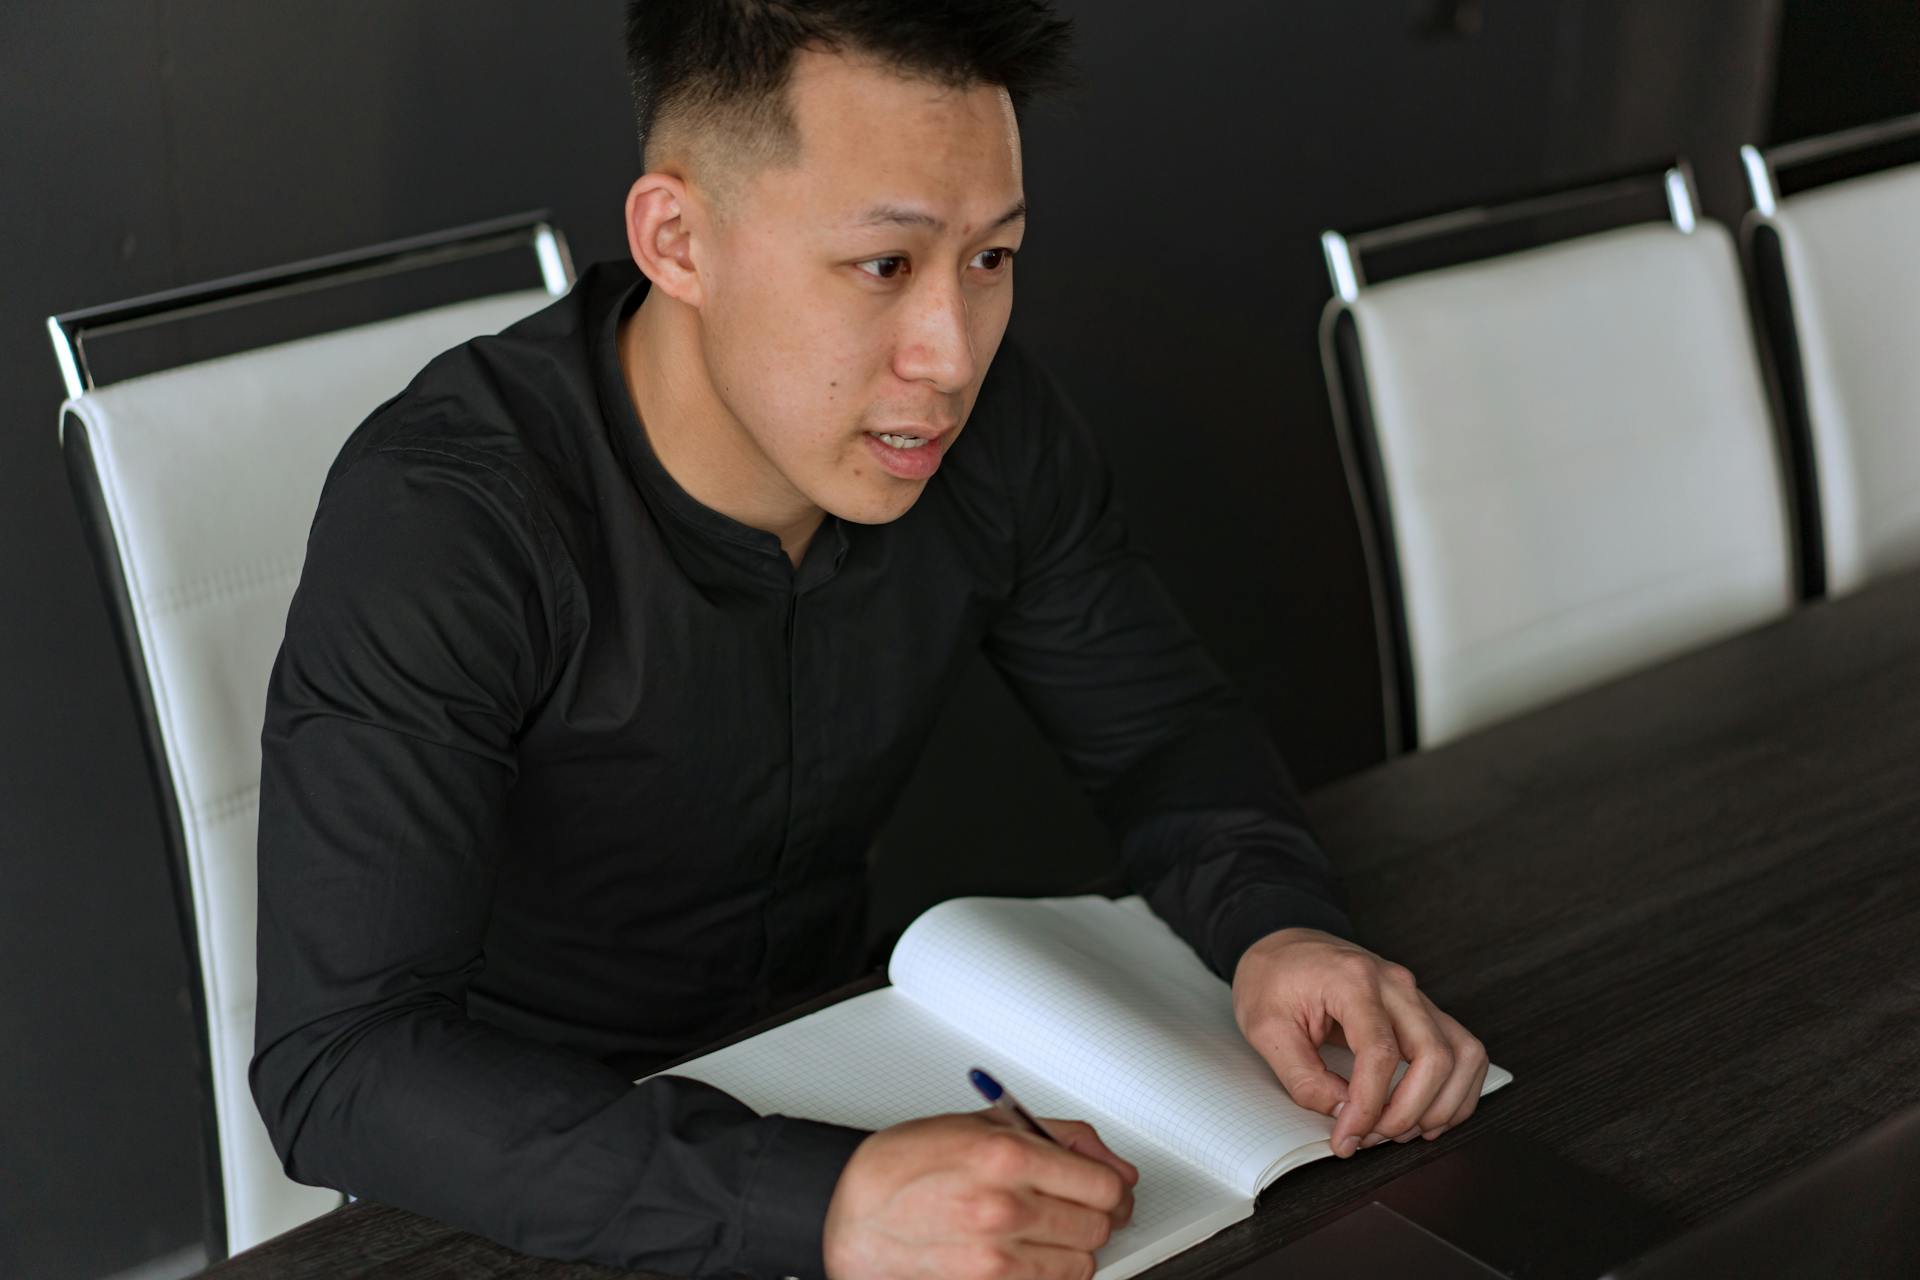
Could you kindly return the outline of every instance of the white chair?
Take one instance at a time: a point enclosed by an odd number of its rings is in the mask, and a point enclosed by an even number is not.
[[[1819,183],[1820,170],[1900,140],[1920,141],[1920,114],[1894,121],[1763,150],[1751,146],[1741,149],[1756,206],[1743,227],[1782,391],[1783,406],[1810,481],[1801,497],[1811,538],[1809,594],[1844,594],[1880,576],[1920,565],[1920,161]]]
[[[496,331],[564,294],[573,279],[564,239],[536,213],[53,317],[49,323],[70,396],[61,411],[62,450],[138,707],[194,982],[195,1015],[201,1034],[209,1260],[239,1251],[340,1204],[340,1193],[297,1184],[285,1176],[251,1098],[247,1078],[254,1024],[257,802],[265,695],[323,478],[349,432],[437,354],[474,336]],[[536,249],[544,284],[95,387],[84,340],[92,334],[329,283],[516,247]]]
[[[1670,217],[1368,285],[1360,253],[1546,212],[1548,203],[1520,202],[1503,210],[1472,210],[1350,237],[1330,232],[1322,238],[1336,290],[1321,330],[1329,384],[1374,586],[1391,751],[1436,745],[1510,714],[1778,616],[1794,604],[1791,537],[1777,443],[1731,237],[1720,225],[1697,219],[1685,169],[1664,174]]]

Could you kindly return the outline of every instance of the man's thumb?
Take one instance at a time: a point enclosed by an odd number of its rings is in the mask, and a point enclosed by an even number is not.
[[[1299,1026],[1276,1020],[1271,1026],[1261,1028],[1256,1037],[1248,1037],[1294,1102],[1307,1109],[1331,1115],[1335,1107],[1347,1098],[1347,1081],[1326,1067],[1316,1047]]]

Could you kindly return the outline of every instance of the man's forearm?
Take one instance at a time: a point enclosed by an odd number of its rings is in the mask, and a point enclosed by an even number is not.
[[[276,1148],[294,1177],[422,1213],[532,1254],[694,1274],[741,1269],[806,1275],[820,1270],[820,1227],[833,1186],[863,1132],[779,1117],[759,1117],[725,1094],[693,1081],[664,1077],[635,1086],[604,1065],[572,1052],[522,1039],[444,1008],[412,1006],[386,1010],[349,1028],[303,1027],[262,1046],[251,1079]]]
[[[1226,695],[1211,714],[1199,718],[1110,789],[1102,804],[1133,883],[1153,907],[1223,979],[1230,979],[1241,954],[1256,940],[1279,929],[1303,925],[1341,936],[1352,935],[1338,879],[1310,830],[1278,756],[1248,711]]]

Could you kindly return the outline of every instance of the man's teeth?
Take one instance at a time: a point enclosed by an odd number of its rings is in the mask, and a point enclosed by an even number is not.
[[[889,433],[878,433],[878,438],[891,447],[902,449],[911,449],[921,447],[928,443],[925,439]]]

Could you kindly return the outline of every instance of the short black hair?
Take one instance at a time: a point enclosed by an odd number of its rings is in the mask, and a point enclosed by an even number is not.
[[[648,145],[663,125],[719,132],[751,161],[790,162],[799,143],[786,92],[795,52],[808,46],[871,57],[905,74],[958,88],[985,82],[1005,87],[1017,115],[1033,95],[1060,87],[1069,80],[1068,49],[1072,21],[1055,16],[1047,0],[628,0],[626,27],[627,54],[642,162],[648,164]]]

